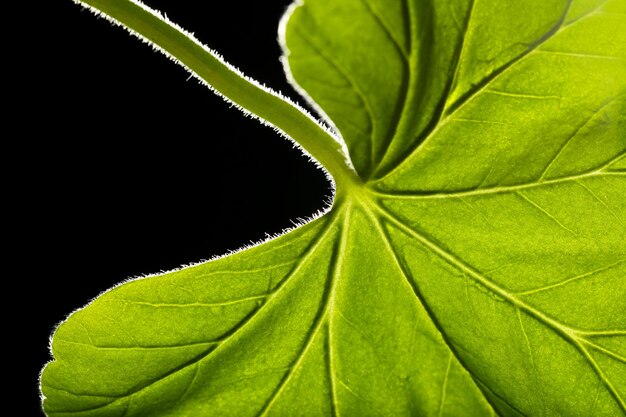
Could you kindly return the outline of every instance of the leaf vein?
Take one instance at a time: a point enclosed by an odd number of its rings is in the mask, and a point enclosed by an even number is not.
[[[616,400],[621,409],[626,413],[626,403],[619,393],[613,385],[611,381],[606,375],[604,371],[598,364],[585,347],[578,341],[575,342],[579,350],[588,361],[598,377],[604,384],[612,395]]]
[[[478,196],[494,194],[513,193],[517,191],[560,184],[575,181],[579,179],[598,177],[608,177],[613,176],[626,178],[626,172],[600,171],[606,167],[604,165],[593,170],[575,175],[561,177],[540,182],[535,181],[511,185],[489,187],[477,189],[473,188],[447,192],[417,192],[413,191],[401,192],[388,192],[372,189],[373,193],[383,199],[410,200],[442,199]]]
[[[441,390],[439,406],[438,413],[438,417],[442,417],[445,406],[446,394],[447,388],[453,356],[452,351],[450,353],[443,381],[441,385]]]
[[[369,0],[360,0],[381,29],[392,45],[399,53],[404,60],[408,60],[408,54],[406,50],[402,47],[400,42],[395,38],[388,25],[378,11],[370,4]]]
[[[356,82],[347,74],[350,74],[338,65],[331,57],[326,55],[322,50],[322,48],[318,48],[310,38],[303,31],[297,30],[296,32],[309,46],[313,51],[332,67],[338,75],[348,82],[356,94],[363,103],[365,109],[370,123],[372,132],[370,136],[370,151],[373,147],[374,138],[376,135],[378,130],[371,104],[363,91]],[[373,164],[373,160],[369,162]]]
[[[597,350],[621,362],[626,364],[626,357],[623,356],[618,353],[606,348],[591,341],[587,339],[581,338],[580,339],[581,341],[586,344]]]
[[[568,284],[588,277],[592,277],[597,274],[611,269],[620,264],[626,261],[626,259],[623,259],[616,262],[606,266],[601,267],[591,271],[568,278],[558,282],[537,288],[515,293],[521,296],[530,295],[560,287]]]
[[[445,94],[446,100],[442,109],[441,113],[438,118],[440,121],[442,116],[446,113],[450,103],[448,101],[450,97],[450,93],[453,91],[457,84],[462,60],[466,45],[466,41],[472,21],[472,18],[475,11],[476,4],[479,0],[472,0],[466,17],[465,26],[461,35],[461,40],[454,61],[454,71],[449,85]]]
[[[525,51],[492,72],[471,88],[455,102],[446,107],[445,112],[445,117],[440,117],[439,122],[430,131],[423,140],[417,141],[414,146],[404,153],[404,156],[400,158],[394,168],[388,171],[381,177],[377,181],[383,180],[407,161],[414,154],[444,126],[451,120],[453,115],[457,113],[460,109],[474,97],[485,91],[490,85],[502,75],[507,73],[509,69],[532,53],[563,30],[570,27],[583,19],[591,16],[609,0],[606,0],[594,9],[574,20],[564,24],[573,0],[569,0],[560,18],[550,30],[536,41],[530,45]]]
[[[477,282],[491,292],[507,301],[512,305],[542,323],[547,327],[551,329],[564,340],[574,346],[584,356],[598,376],[602,379],[619,406],[626,412],[626,406],[623,400],[610,382],[581,343],[579,339],[581,335],[585,333],[574,329],[554,319],[518,298],[483,275],[477,270],[466,264],[449,250],[445,249],[409,226],[382,207],[378,207],[380,212],[389,220],[410,236],[412,236],[431,252],[459,271],[467,274]]]
[[[535,381],[536,385],[535,389],[540,390],[540,397],[544,412],[546,408],[544,394],[542,389],[543,385],[540,380],[539,375],[540,375],[535,360],[529,337],[524,326],[521,314],[521,310],[518,308],[516,308],[516,314],[520,327],[526,346],[530,360],[533,371],[533,377]]]
[[[585,58],[607,60],[620,61],[621,59],[615,56],[595,54],[570,52],[564,51],[549,50],[542,48],[537,50],[537,52],[542,53],[554,55],[564,56],[568,56],[581,58]]]
[[[333,290],[332,283],[334,279],[334,271],[330,271],[329,277],[330,285],[326,286],[320,308],[314,320],[314,322],[301,350],[297,355],[286,374],[258,414],[259,417],[266,416],[286,387],[291,380],[295,372],[302,364],[308,352],[320,330],[328,313],[328,307]],[[329,264],[334,266],[337,259],[337,244],[333,251],[333,258]]]
[[[485,89],[484,93],[503,96],[505,97],[522,98],[534,100],[558,100],[558,101],[562,100],[562,96],[552,95],[538,95],[530,94],[516,93],[498,90],[492,89]],[[457,119],[451,119],[454,120],[459,120]]]
[[[453,347],[453,343],[451,342],[431,310],[430,310],[417,285],[411,278],[411,274],[406,271],[404,267],[392,245],[390,237],[388,233],[383,226],[380,219],[366,206],[363,207],[372,220],[377,230],[383,239],[386,248],[389,252],[394,262],[404,279],[405,283],[414,294],[417,306],[421,308],[428,316],[447,347],[451,355],[469,372],[469,370]],[[378,206],[374,206],[383,216],[389,219],[388,213]],[[494,413],[499,414],[495,411],[495,407],[483,393],[485,400],[489,405]],[[479,390],[480,386],[476,385]]]
[[[594,118],[597,114],[601,112],[604,108],[616,100],[617,97],[613,97],[601,104],[599,108],[594,110],[590,116],[583,121],[574,131],[561,145],[558,150],[551,159],[542,172],[538,178],[538,182],[542,182],[547,174],[550,170],[555,162],[559,159],[565,149],[566,149],[573,139],[577,137],[581,130],[585,128]]]
[[[576,183],[586,190],[594,199],[604,206],[611,215],[624,227],[624,223],[620,218],[608,205],[605,201],[601,199],[587,186],[582,182],[580,181],[576,181]]]
[[[489,86],[493,81],[521,60],[527,56],[556,35],[561,30],[569,26],[563,24],[572,4],[573,0],[567,0],[567,4],[558,20],[545,34],[529,45],[527,49],[509,61],[494,70],[480,81],[473,86],[456,101],[448,106],[446,112],[451,115],[472,97],[479,93]]]
[[[346,210],[337,253],[337,263],[335,263],[335,268],[331,277],[331,286],[327,308],[327,312],[328,322],[326,327],[327,333],[327,365],[331,397],[331,410],[334,417],[339,417],[339,404],[337,394],[335,379],[338,380],[334,355],[332,322],[334,317],[336,287],[338,279],[338,274],[343,266],[343,262],[344,256],[340,256],[345,253],[348,239],[348,230],[350,226],[350,209]]]
[[[578,237],[578,234],[564,225],[555,217],[542,207],[531,199],[520,192],[515,192],[515,194],[537,209],[538,210],[554,222],[560,227],[570,233],[577,237]]]
[[[110,298],[102,300],[102,302],[120,302],[132,305],[148,306],[158,308],[179,308],[202,307],[211,308],[229,306],[247,302],[261,300],[267,298],[272,292],[228,301],[209,303],[202,302],[184,303],[157,303],[146,301],[139,301],[121,298]]]
[[[123,399],[128,398],[137,393],[146,390],[158,382],[163,380],[207,358],[222,347],[227,340],[247,325],[257,316],[258,309],[245,318],[226,335],[221,343],[214,349],[213,344],[206,350],[188,361],[183,363],[160,376],[142,387],[129,391],[112,402],[112,403]],[[336,220],[334,219],[317,233],[307,249],[298,260],[293,268],[276,288],[276,292],[288,284],[291,278],[298,272],[309,256],[312,253],[318,248],[320,243],[331,229]],[[268,307],[275,294],[268,296],[268,300],[261,309]]]
[[[337,377],[336,379],[339,384],[347,391],[353,396],[357,399],[366,403],[372,408],[378,412],[382,416],[388,416],[394,414],[389,411],[384,411],[379,408],[369,400],[360,395],[347,385],[348,384],[341,379]]]
[[[222,342],[218,340],[186,343],[166,345],[131,345],[127,346],[119,345],[118,346],[112,345],[100,345],[80,342],[57,338],[57,342],[93,348],[99,350],[136,350],[141,351],[148,350],[171,349],[178,349],[196,346],[211,345],[215,345]]]

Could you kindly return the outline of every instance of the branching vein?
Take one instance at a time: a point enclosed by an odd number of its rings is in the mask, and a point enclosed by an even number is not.
[[[378,212],[405,233],[418,241],[427,249],[451,266],[470,277],[476,282],[494,294],[502,298],[526,314],[534,318],[557,334],[567,342],[571,344],[582,354],[615,399],[621,408],[626,412],[626,404],[612,383],[591,356],[581,342],[584,333],[574,329],[552,318],[523,301],[514,294],[502,288],[472,267],[466,264],[454,254],[443,248],[406,224],[381,206],[377,206]]]
[[[527,196],[519,192],[514,193],[527,202],[550,219],[555,223],[561,228],[572,234],[578,238],[578,234],[571,229],[566,226],[562,223],[546,210]]]
[[[625,262],[625,258],[616,262],[606,266],[581,274],[571,277],[555,283],[537,288],[516,293],[518,295],[522,296],[535,294],[541,292],[547,291],[556,288],[561,287],[573,282],[578,281],[585,278],[592,277],[600,273],[611,269]]]

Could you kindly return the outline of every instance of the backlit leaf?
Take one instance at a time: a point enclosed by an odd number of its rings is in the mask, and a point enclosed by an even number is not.
[[[290,104],[241,78],[185,34],[132,0],[96,0],[84,2],[157,44],[221,94],[279,129],[326,167],[338,187],[332,207],[325,214],[273,240],[209,262],[121,284],[70,316],[56,331],[52,345],[54,360],[45,367],[41,382],[48,416],[378,416],[626,416],[626,0],[464,0],[460,1],[350,0],[303,0],[290,8],[280,28],[288,74],[341,138],[335,138]],[[340,143],[349,150],[349,163],[341,153]]]

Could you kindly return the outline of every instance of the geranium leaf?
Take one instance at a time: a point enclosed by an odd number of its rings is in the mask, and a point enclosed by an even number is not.
[[[202,264],[121,284],[70,316],[55,332],[52,345],[55,360],[46,366],[41,381],[48,416],[289,416],[293,415],[540,416],[626,416],[626,2],[622,0],[558,0],[506,1],[304,0],[291,7],[280,26],[287,73],[346,144],[351,160],[341,153],[341,140],[288,102],[241,77],[186,34],[133,0],[103,0],[86,2],[164,49],[209,85],[297,142],[329,171],[338,187],[332,207],[314,220],[270,241]]]

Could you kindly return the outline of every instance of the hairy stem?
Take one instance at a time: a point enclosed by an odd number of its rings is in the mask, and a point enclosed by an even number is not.
[[[230,65],[225,62],[215,53],[197,41],[193,36],[169,21],[160,14],[135,0],[73,0],[80,4],[124,27],[182,65],[217,93],[237,105],[245,112],[260,119],[295,141],[330,173],[337,184],[338,191],[358,181],[340,141],[303,110],[283,97],[246,77]]]

